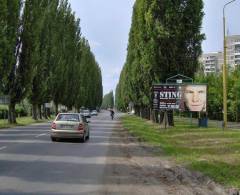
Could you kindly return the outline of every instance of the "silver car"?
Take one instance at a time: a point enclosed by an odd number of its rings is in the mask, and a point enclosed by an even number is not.
[[[98,114],[96,110],[94,110],[91,112],[91,116],[97,116]]]
[[[82,110],[81,115],[87,118],[91,118],[91,114],[89,110]]]
[[[87,138],[88,140],[90,135],[89,131],[89,127],[88,122],[85,117],[82,116],[78,113],[59,113],[56,118],[53,122],[51,128],[51,137],[52,141],[57,141],[57,139],[64,138],[77,138],[81,140],[84,143]]]

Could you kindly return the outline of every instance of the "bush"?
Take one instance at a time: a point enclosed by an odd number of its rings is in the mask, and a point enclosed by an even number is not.
[[[21,106],[17,106],[16,109],[16,116],[21,117],[29,115],[28,114],[27,110],[25,109]]]
[[[7,119],[8,115],[8,107],[5,105],[0,105],[0,119]]]
[[[28,115],[28,114],[27,110],[23,107],[19,105],[17,105],[16,108],[16,116],[19,117],[23,117]],[[6,105],[0,105],[0,119],[7,119],[8,117],[8,106]]]

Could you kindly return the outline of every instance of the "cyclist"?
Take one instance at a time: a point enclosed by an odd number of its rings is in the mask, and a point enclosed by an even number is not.
[[[111,108],[110,113],[112,121],[114,117],[114,112]]]

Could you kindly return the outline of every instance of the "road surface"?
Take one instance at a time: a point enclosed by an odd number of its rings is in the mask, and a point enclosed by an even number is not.
[[[117,113],[115,119],[111,121],[109,112],[104,111],[97,116],[90,119],[90,125],[91,129],[90,138],[87,142],[83,143],[66,140],[59,142],[52,142],[49,135],[50,123],[32,125],[24,127],[17,127],[9,129],[0,129],[0,195],[89,195],[104,195],[102,194],[131,195],[164,195],[168,194],[189,195],[196,194],[201,195],[222,195],[226,194],[225,189],[215,183],[208,178],[199,173],[192,172],[171,162],[163,156],[156,156],[154,153],[154,148],[140,143],[133,137],[122,127],[118,118],[121,114]]]
[[[84,143],[76,142],[72,140],[66,140],[59,142],[52,142],[49,135],[50,123],[38,124],[22,127],[17,127],[9,129],[0,129],[0,194],[8,195],[49,194],[53,195],[89,194],[99,194],[103,187],[103,180],[106,161],[109,145],[108,141],[114,127],[119,122],[110,120],[110,116],[108,112],[104,112],[98,116],[90,118],[91,131],[90,140]]]

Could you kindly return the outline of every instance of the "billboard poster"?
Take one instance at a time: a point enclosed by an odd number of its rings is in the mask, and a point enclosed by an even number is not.
[[[180,102],[181,98],[181,93],[178,85],[154,85],[153,88],[153,109],[157,109],[164,110],[168,109],[169,110],[179,109]]]
[[[178,110],[183,111],[202,112],[206,112],[207,100],[207,85],[203,84],[184,84],[180,85],[166,84],[161,84],[159,85],[154,85],[153,88],[153,109],[160,110]]]

